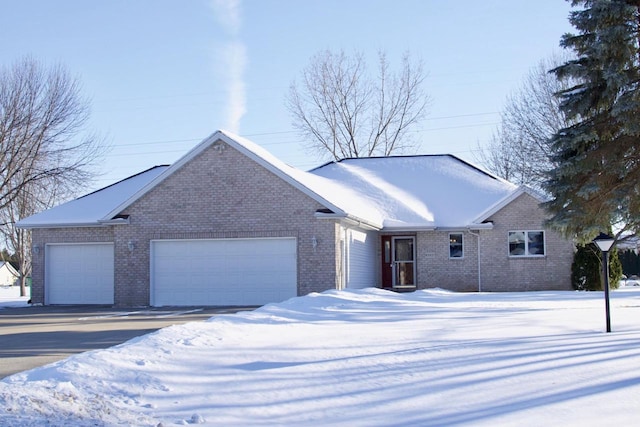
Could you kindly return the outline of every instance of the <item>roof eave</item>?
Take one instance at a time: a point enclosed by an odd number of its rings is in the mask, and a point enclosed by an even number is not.
[[[451,231],[482,230],[488,230],[493,229],[493,222],[487,222],[485,223],[475,223],[458,226],[448,226],[426,225],[413,225],[391,226],[384,227],[381,231],[386,232],[405,232],[428,231]]]
[[[33,229],[56,228],[76,228],[99,227],[105,227],[115,225],[126,225],[130,223],[129,218],[125,217],[126,218],[114,218],[106,220],[87,221],[63,223],[58,222],[52,223],[42,223],[32,224],[17,222],[16,227],[20,229]]]
[[[360,228],[374,231],[378,231],[382,229],[382,224],[376,224],[372,222],[352,215],[346,214],[343,212],[339,213],[335,213],[315,212],[314,216],[319,219],[334,219],[342,221],[359,227]]]
[[[20,229],[35,229],[58,228],[77,228],[100,227],[105,227],[111,225],[107,223],[98,221],[88,222],[66,223],[48,223],[28,224],[24,224],[16,223],[16,227]]]

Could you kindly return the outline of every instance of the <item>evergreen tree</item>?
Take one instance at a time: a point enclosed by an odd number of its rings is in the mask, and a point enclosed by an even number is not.
[[[640,257],[635,251],[626,249],[619,254],[621,262],[623,269],[623,273],[628,277],[632,275],[640,275]]]
[[[603,290],[602,259],[602,254],[595,244],[590,243],[586,245],[578,245],[572,265],[572,273],[571,277],[573,289],[582,290],[592,291]],[[609,252],[609,287],[613,289],[617,289],[622,276],[622,265],[619,258],[618,251],[615,248]]]
[[[640,228],[640,79],[638,38],[640,31],[640,0],[572,0],[573,7],[581,5],[584,9],[572,11],[569,20],[579,33],[563,35],[561,46],[573,50],[575,58],[552,70],[560,79],[573,78],[579,83],[559,93],[561,100],[560,108],[572,125],[562,129],[552,137],[552,159],[558,166],[550,172],[544,188],[553,196],[546,206],[551,214],[549,224],[568,236],[576,237],[585,243],[600,232],[615,228],[617,237],[628,231],[637,232]]]

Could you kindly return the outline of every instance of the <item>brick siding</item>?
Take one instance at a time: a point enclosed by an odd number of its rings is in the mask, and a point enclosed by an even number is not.
[[[227,144],[221,150],[219,142],[206,149],[122,212],[130,217],[130,224],[99,228],[34,229],[34,243],[44,247],[46,243],[73,242],[114,242],[115,258],[115,306],[147,306],[150,302],[150,242],[155,239],[200,239],[246,237],[295,237],[297,241],[298,265],[298,295],[336,288],[336,220],[316,219],[314,213],[323,206],[304,193]],[[44,303],[44,250],[34,257],[33,276],[33,301]],[[129,251],[128,242],[134,243],[134,251]],[[315,250],[311,242],[314,236],[317,242]]]
[[[102,227],[33,229],[33,245],[42,248],[51,243],[114,242],[114,300],[116,306],[148,306],[150,302],[150,241],[157,239],[204,239],[227,238],[292,237],[297,239],[298,296],[333,289],[342,285],[341,227],[337,220],[317,219],[313,214],[323,206],[284,180],[230,146],[224,145],[219,141],[206,149],[122,212],[130,217],[130,224]],[[438,287],[458,291],[514,291],[570,289],[570,268],[573,257],[573,244],[550,230],[545,230],[546,252],[544,257],[508,257],[508,232],[518,230],[542,230],[545,214],[537,200],[527,194],[523,194],[492,216],[493,229],[474,232],[463,231],[464,255],[461,259],[449,259],[449,231],[424,231],[402,234],[416,236],[416,281],[418,289]],[[32,299],[34,303],[45,303],[45,250],[40,250],[33,258]],[[379,239],[378,235],[378,254],[372,265],[379,283],[381,269]],[[133,243],[134,249],[129,251],[128,242]],[[478,240],[481,244],[478,258]]]
[[[544,228],[545,213],[536,199],[525,193],[488,219],[494,223],[493,229],[473,232],[465,231],[463,235],[464,243],[464,257],[460,259],[449,259],[449,231],[427,231],[416,233],[417,278],[417,288],[439,287],[455,291],[526,291],[549,290],[571,290],[570,275],[574,249],[573,243],[554,232]],[[508,251],[508,232],[519,230],[533,231],[545,230],[546,255],[542,257],[510,257]],[[474,234],[479,234],[480,246],[480,274],[478,267],[478,237]]]

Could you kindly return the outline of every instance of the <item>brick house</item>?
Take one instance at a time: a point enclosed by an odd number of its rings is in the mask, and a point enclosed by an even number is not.
[[[543,226],[545,216],[536,194],[491,175],[453,156],[404,156],[351,159],[326,164],[306,173],[290,167],[251,141],[218,130],[171,166],[158,166],[90,194],[19,221],[19,227],[32,229],[33,252],[32,301],[44,304],[103,304],[121,306],[216,305],[258,305],[330,289],[376,287],[405,290],[439,287],[457,291],[504,291],[570,289],[570,269],[574,245]]]

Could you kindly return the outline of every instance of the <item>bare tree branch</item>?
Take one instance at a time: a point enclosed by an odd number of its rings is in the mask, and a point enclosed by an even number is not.
[[[24,292],[24,281],[30,270],[30,237],[27,231],[15,229],[15,224],[19,219],[35,213],[76,194],[95,176],[93,169],[96,161],[104,154],[106,147],[94,134],[86,134],[85,129],[89,116],[89,103],[80,96],[81,87],[79,81],[71,77],[63,67],[58,65],[47,69],[31,58],[25,58],[12,66],[0,69],[0,223],[4,224],[0,230],[6,242],[19,258]]]
[[[379,155],[389,155],[395,152],[401,152],[412,146],[406,132],[424,117],[429,100],[421,88],[424,78],[422,64],[414,65],[408,53],[403,56],[401,72],[397,75],[391,74],[385,52],[378,52],[379,66],[377,80],[367,77],[365,60],[361,52],[349,57],[342,51],[338,53],[323,51],[312,57],[309,65],[302,73],[302,86],[292,83],[287,100],[287,106],[293,118],[293,125],[309,143],[311,148],[323,155],[329,154],[335,161],[343,158]]]
[[[499,176],[518,184],[528,185],[541,191],[546,176],[546,172],[555,166],[551,159],[550,138],[560,129],[566,127],[568,123],[559,107],[560,101],[556,95],[559,91],[572,85],[572,81],[558,79],[549,71],[568,59],[564,56],[554,55],[539,62],[524,79],[520,87],[507,98],[505,107],[501,115],[501,122],[488,145],[478,148],[477,160],[489,170]]]

